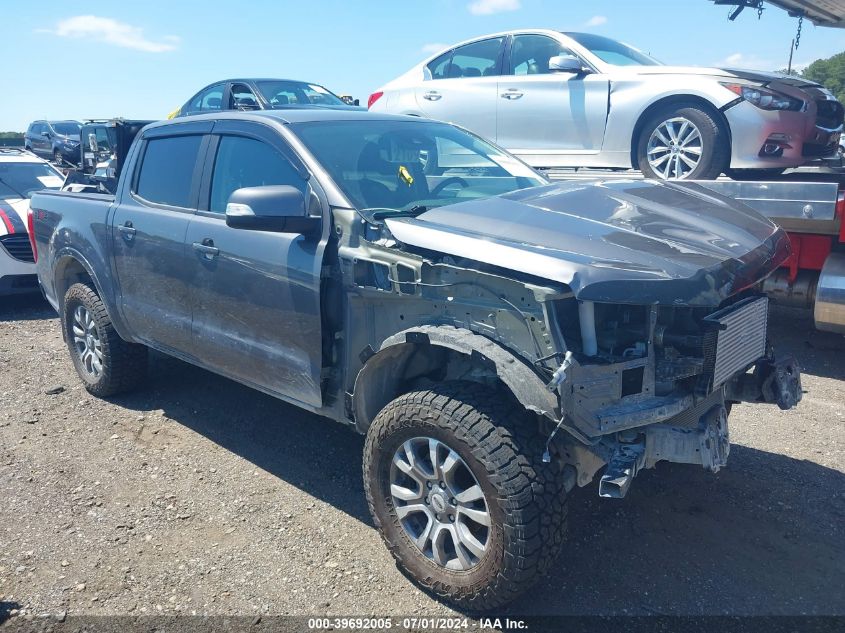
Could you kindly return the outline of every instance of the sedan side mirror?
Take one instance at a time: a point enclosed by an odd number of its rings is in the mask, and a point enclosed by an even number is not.
[[[560,55],[549,58],[548,71],[565,73],[582,74],[588,72],[580,59],[572,55]]]
[[[230,195],[226,209],[226,225],[234,228],[275,232],[308,234],[319,228],[322,219],[307,215],[305,196],[300,190],[288,185],[270,185],[242,188],[235,191]]]

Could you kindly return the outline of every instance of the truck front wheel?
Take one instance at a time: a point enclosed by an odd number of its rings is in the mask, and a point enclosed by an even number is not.
[[[115,331],[105,306],[93,288],[85,283],[76,283],[69,288],[64,297],[63,323],[66,341],[76,370],[88,392],[99,397],[105,397],[134,388],[146,376],[147,350],[146,346],[125,342]]]
[[[480,611],[496,608],[514,599],[542,575],[555,560],[562,544],[566,517],[566,494],[557,465],[542,463],[543,441],[533,420],[505,395],[474,383],[456,382],[439,385],[433,389],[408,393],[389,403],[377,416],[367,433],[363,469],[368,503],[376,525],[400,568],[424,589],[460,607]]]

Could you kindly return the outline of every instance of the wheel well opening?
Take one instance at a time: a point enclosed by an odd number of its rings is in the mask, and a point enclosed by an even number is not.
[[[92,278],[82,264],[77,260],[71,257],[63,259],[57,268],[56,277],[56,299],[61,303],[68,289],[75,283],[86,283],[96,291],[96,287]]]
[[[690,95],[673,95],[660,100],[650,105],[640,116],[634,128],[631,139],[631,162],[634,169],[639,169],[638,150],[639,139],[645,125],[649,118],[659,111],[671,107],[694,107],[704,110],[714,118],[721,130],[727,134],[728,142],[731,143],[731,131],[727,120],[723,113],[704,98]]]
[[[513,397],[509,389],[498,377],[494,364],[481,356],[465,354],[449,348],[427,344],[405,343],[384,349],[368,361],[356,379],[353,398],[356,426],[361,432],[365,432],[380,410],[391,401],[403,394],[420,389],[425,389],[439,382],[460,380],[480,383],[494,389],[500,389]]]

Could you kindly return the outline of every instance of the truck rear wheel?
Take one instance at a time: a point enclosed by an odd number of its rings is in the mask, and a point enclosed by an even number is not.
[[[115,331],[105,306],[93,288],[85,283],[76,283],[69,288],[64,299],[63,325],[70,354],[77,372],[89,392],[99,397],[104,397],[131,390],[145,377],[147,364],[147,350],[146,346],[125,342]]]
[[[525,411],[504,395],[474,383],[454,382],[400,396],[379,413],[368,431],[364,454],[364,477],[368,503],[375,523],[400,568],[422,588],[462,608],[479,611],[500,607],[530,587],[554,562],[562,546],[566,523],[566,494],[557,464],[541,462],[545,443]]]

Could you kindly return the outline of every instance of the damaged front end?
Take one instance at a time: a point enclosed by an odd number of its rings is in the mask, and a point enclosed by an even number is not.
[[[490,338],[520,354],[556,395],[559,407],[529,406],[557,424],[549,434],[545,458],[563,461],[571,485],[585,486],[607,465],[599,487],[602,497],[623,497],[636,473],[661,461],[696,464],[714,472],[725,465],[729,453],[728,414],[734,402],[774,403],[786,410],[801,400],[800,370],[794,358],[776,358],[767,341],[768,300],[753,290],[789,257],[789,240],[783,231],[751,209],[692,184],[624,182],[561,183],[433,209],[415,218],[389,218],[385,225],[405,255],[418,254],[434,272],[447,261],[457,265],[466,289],[480,283],[481,270],[498,278],[488,295],[505,303],[501,319],[515,306],[510,285],[547,283],[558,292],[532,290],[545,324],[536,348],[514,337],[523,327],[502,328],[496,320],[477,316],[477,300],[456,294],[450,312],[437,318]],[[423,273],[423,295],[436,293],[452,283],[436,274],[427,281]]]
[[[732,299],[715,312],[705,308],[649,306],[619,306],[581,302],[576,306],[557,302],[557,319],[566,340],[580,351],[568,354],[551,384],[562,401],[560,427],[579,439],[608,464],[599,486],[600,497],[623,498],[637,473],[662,461],[700,465],[713,473],[725,466],[729,452],[728,413],[733,402],[773,403],[786,410],[801,400],[800,370],[794,358],[775,358],[766,338],[768,298],[750,295]],[[595,474],[579,468],[579,485],[585,485]],[[573,332],[574,310],[579,312],[579,329]]]

